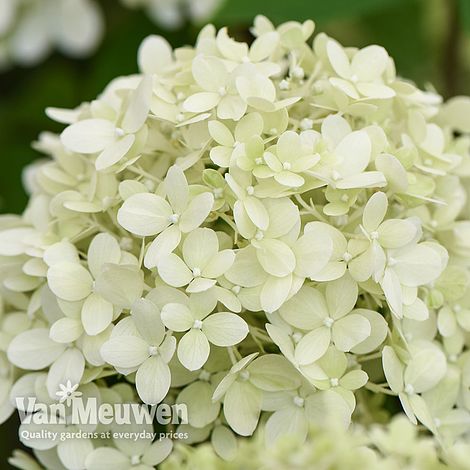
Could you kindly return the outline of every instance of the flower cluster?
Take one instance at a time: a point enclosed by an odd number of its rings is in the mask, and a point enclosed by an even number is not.
[[[102,37],[104,26],[104,18],[96,0],[2,0],[0,4],[0,69],[5,68],[12,63],[28,66],[41,62],[54,48],[71,57],[82,57],[90,55],[97,47]],[[180,28],[186,20],[201,23],[209,19],[220,5],[221,0],[120,0],[124,7],[131,8],[144,8],[153,21],[165,28]]]
[[[91,54],[101,39],[103,28],[103,20],[101,12],[94,0],[2,0],[0,7],[0,67],[7,67],[12,61],[21,65],[33,65],[41,61],[56,47],[65,54],[74,57],[82,57]]]
[[[27,170],[24,181],[32,197],[23,215],[0,218],[1,376],[0,417],[8,418],[17,397],[35,397],[48,403],[57,401],[63,383],[80,384],[76,391],[104,402],[186,403],[189,422],[175,429],[188,435],[187,445],[206,442],[226,461],[236,457],[242,436],[252,436],[259,427],[267,446],[283,442],[288,433],[298,446],[307,439],[310,427],[332,422],[342,427],[383,421],[384,405],[376,398],[395,397],[412,423],[424,425],[447,452],[457,454],[470,432],[470,246],[466,180],[470,173],[469,139],[460,123],[470,107],[463,97],[444,104],[434,91],[423,91],[396,76],[393,61],[382,47],[346,48],[324,34],[317,34],[310,47],[314,22],[288,22],[275,28],[265,17],[257,17],[252,30],[255,39],[250,46],[209,25],[202,30],[195,46],[173,50],[162,37],[152,36],[143,41],[138,54],[139,74],[115,79],[97,99],[72,110],[48,108],[48,116],[66,125],[60,136],[44,132],[34,147],[49,156]],[[151,468],[171,453],[171,441],[129,443],[73,439],[25,441],[45,467],[74,470],[107,468],[112,460],[120,468]],[[394,442],[379,436],[387,455]],[[369,452],[360,451],[356,458],[373,459]]]
[[[468,443],[455,446],[450,453],[443,455],[432,439],[419,437],[416,428],[404,417],[395,417],[387,426],[374,424],[368,431],[362,426],[355,427],[346,432],[342,429],[333,426],[324,428],[310,427],[307,442],[299,439],[297,435],[285,436],[273,447],[265,447],[261,437],[243,442],[236,458],[229,462],[221,460],[207,444],[200,447],[178,446],[173,454],[162,466],[162,470],[186,470],[196,468],[211,470],[265,470],[269,469],[278,470],[290,469],[303,470],[310,468],[350,470],[357,468],[399,470],[435,470],[458,469],[464,470],[469,468],[467,457],[470,448]]]

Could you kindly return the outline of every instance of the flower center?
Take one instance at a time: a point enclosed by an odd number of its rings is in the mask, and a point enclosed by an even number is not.
[[[218,90],[219,95],[223,97],[224,96],[227,94],[227,91],[225,87],[220,87]]]
[[[326,317],[323,321],[324,326],[328,327],[326,328],[330,328],[332,327],[334,323],[334,319],[333,319],[330,317]]]
[[[332,173],[332,178],[334,181],[338,181],[341,177],[340,173],[336,170],[333,170]]]
[[[215,199],[221,199],[223,195],[223,188],[215,188],[214,187],[213,192]]]
[[[309,118],[305,118],[301,120],[300,124],[300,128],[303,130],[308,130],[313,128],[313,120]]]
[[[301,397],[297,395],[293,399],[294,404],[299,407],[303,407],[304,406],[304,402],[305,400]]]
[[[174,224],[178,223],[179,219],[180,216],[177,214],[173,214],[168,217],[168,221],[173,224]]]
[[[397,264],[397,260],[395,258],[391,257],[389,257],[387,262],[388,266],[392,267],[396,265]]]
[[[289,162],[284,162],[283,165],[282,164],[284,170],[291,170],[291,163]]]
[[[302,333],[298,332],[295,332],[292,336],[293,341],[296,343],[300,342],[300,340],[301,340],[303,336]]]
[[[250,375],[250,373],[246,370],[244,370],[239,373],[240,380],[241,379],[243,381],[247,381],[249,379]]]
[[[198,319],[194,321],[193,325],[193,329],[201,330],[200,329],[202,328],[203,324],[204,323],[200,320]]]
[[[154,356],[158,354],[158,349],[160,349],[156,346],[152,345],[148,347],[148,352],[150,356]]]
[[[405,387],[404,391],[409,395],[415,394],[414,393],[414,388],[411,384],[407,384]]]
[[[345,252],[342,257],[343,257],[343,259],[347,264],[353,257],[349,252]]]
[[[141,460],[141,457],[138,455],[133,455],[132,457],[131,455],[130,461],[132,466],[136,466],[140,464]]]
[[[292,76],[298,79],[300,79],[304,78],[305,74],[305,72],[303,68],[299,66],[297,66],[293,68],[292,72]]]
[[[125,134],[124,130],[121,128],[117,127],[116,129],[115,127],[115,136],[119,138],[119,137],[123,137]]]
[[[284,91],[289,89],[290,87],[289,82],[287,80],[283,79],[279,84],[279,86],[280,90]]]
[[[454,312],[457,313],[461,312],[462,308],[460,304],[455,304],[453,308]]]
[[[339,379],[337,378],[330,378],[330,383],[331,387],[337,387],[339,384]]]
[[[195,267],[194,269],[193,267],[192,273],[194,277],[200,277],[201,275],[201,269],[199,267]]]
[[[208,382],[210,380],[211,374],[207,371],[202,369],[199,375],[199,380],[206,382]]]
[[[372,231],[370,234],[370,238],[373,240],[377,240],[379,237],[379,233],[376,231]]]
[[[246,193],[250,196],[254,194],[254,187],[250,185],[251,186],[246,187]]]
[[[259,241],[263,239],[264,237],[264,233],[262,231],[258,230],[255,235],[254,238]]]
[[[241,289],[242,288],[238,285],[234,285],[236,286],[233,286],[231,290],[234,294],[238,295],[240,293]]]
[[[264,162],[263,157],[257,157],[255,160],[256,165],[262,165]]]

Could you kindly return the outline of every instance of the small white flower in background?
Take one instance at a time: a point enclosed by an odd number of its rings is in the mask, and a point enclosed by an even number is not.
[[[103,32],[103,20],[101,10],[93,0],[35,0],[31,1],[17,0],[8,0],[2,2],[0,9],[0,43],[5,51],[4,56],[5,66],[11,61],[26,66],[34,65],[44,59],[53,48],[57,48],[63,53],[72,57],[83,57],[91,54],[100,42]]]
[[[420,454],[444,468],[464,468],[465,438],[470,432],[469,242],[468,179],[470,172],[468,121],[470,102],[463,98],[443,106],[440,98],[396,77],[392,59],[382,47],[344,48],[322,33],[309,45],[314,23],[290,21],[276,28],[264,17],[255,18],[253,45],[231,39],[228,29],[205,26],[194,47],[173,49],[165,39],[151,35],[138,51],[139,74],[114,79],[98,98],[73,110],[48,109],[48,115],[66,126],[60,136],[43,133],[34,147],[52,158],[40,161],[25,173],[31,200],[22,216],[0,216],[0,422],[8,419],[14,408],[14,397],[33,396],[49,404],[78,392],[112,403],[188,404],[188,423],[164,428],[188,433],[187,441],[172,448],[171,441],[23,440],[35,452],[43,467],[75,470],[151,468],[162,463],[164,469],[223,467],[218,459],[244,459],[238,468],[291,467],[294,454],[304,469],[320,464],[324,448],[337,467],[379,468],[382,460],[398,459],[397,469],[413,465]],[[384,408],[384,395],[400,404],[411,423],[421,422],[432,434],[419,438],[399,416],[387,422],[391,407]],[[173,25],[187,6],[192,12],[198,2],[178,1],[167,12]],[[6,3],[0,29],[5,31],[15,10],[13,2]],[[11,461],[24,469],[35,466],[18,453]],[[262,462],[245,457],[254,449]],[[150,2],[127,2],[145,8]],[[336,448],[343,459],[336,465]],[[152,9],[167,3],[155,1]]]

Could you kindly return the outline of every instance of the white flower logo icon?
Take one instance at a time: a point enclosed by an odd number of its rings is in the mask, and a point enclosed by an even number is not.
[[[69,379],[65,385],[59,384],[60,390],[56,392],[57,397],[59,398],[59,402],[62,403],[66,402],[67,406],[69,406],[73,400],[82,396],[82,392],[77,391],[79,384],[72,385],[71,381]]]

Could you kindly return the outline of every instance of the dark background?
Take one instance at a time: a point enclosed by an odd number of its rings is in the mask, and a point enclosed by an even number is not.
[[[255,15],[261,13],[267,16],[276,24],[288,20],[314,19],[317,32],[324,31],[333,36],[345,45],[361,47],[373,43],[383,45],[395,60],[398,73],[417,82],[421,86],[432,86],[445,97],[470,93],[470,0],[226,0],[214,19],[216,26],[228,25],[232,34],[244,39]],[[143,12],[124,9],[117,0],[101,0],[100,4],[105,15],[106,31],[104,39],[93,57],[85,60],[74,60],[55,54],[34,68],[14,68],[7,72],[0,73],[0,213],[21,212],[28,200],[21,186],[21,173],[24,166],[40,156],[29,146],[43,130],[60,131],[61,127],[48,119],[43,112],[47,106],[73,108],[83,101],[93,99],[113,77],[136,72],[136,51],[143,38],[150,34],[162,34],[175,46],[194,43],[198,28],[189,24],[177,31],[163,31],[152,23]],[[0,428],[0,469],[7,468],[6,460],[17,443],[17,419],[16,415]]]

